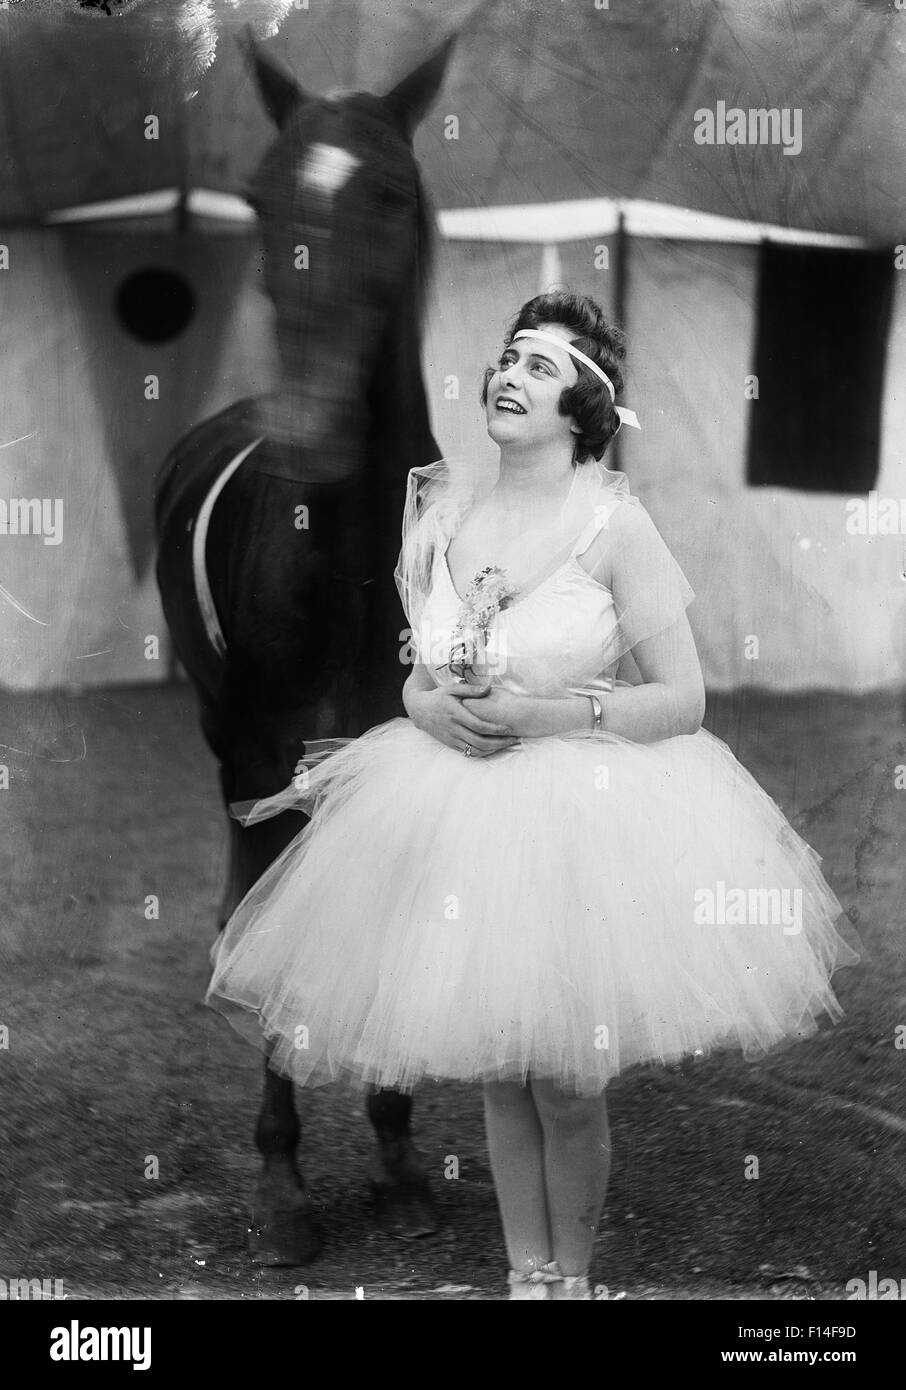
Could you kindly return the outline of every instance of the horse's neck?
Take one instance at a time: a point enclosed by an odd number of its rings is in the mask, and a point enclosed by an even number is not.
[[[370,414],[369,451],[384,457],[397,458],[404,473],[410,468],[434,461],[437,447],[432,435],[421,364],[421,331],[410,296],[398,314],[388,322],[376,360],[377,368],[369,390]]]

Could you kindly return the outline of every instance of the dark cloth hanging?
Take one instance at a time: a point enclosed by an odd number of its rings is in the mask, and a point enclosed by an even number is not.
[[[882,395],[895,274],[893,251],[831,250],[764,243],[760,251],[754,372],[758,382],[758,399],[751,402],[746,481],[751,485],[779,486],[812,491],[859,493],[873,488],[878,475]]]

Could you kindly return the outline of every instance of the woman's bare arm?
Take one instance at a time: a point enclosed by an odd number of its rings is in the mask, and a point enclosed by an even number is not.
[[[704,685],[694,641],[682,603],[673,559],[646,513],[622,504],[578,561],[589,574],[611,592],[629,642],[634,631],[642,634],[630,648],[643,683],[600,695],[603,729],[637,742],[651,742],[699,730],[705,709]],[[583,696],[550,698],[512,695],[505,691],[492,691],[486,710],[509,724],[521,737],[541,737],[593,729],[594,717],[590,700]]]

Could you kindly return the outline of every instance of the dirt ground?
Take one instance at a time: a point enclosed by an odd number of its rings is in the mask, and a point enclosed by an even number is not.
[[[9,1029],[7,1050],[0,1045],[0,1277],[59,1278],[68,1297],[190,1299],[356,1298],[493,1299],[504,1297],[505,1261],[482,1131],[480,1092],[458,1084],[424,1086],[417,1095],[416,1124],[444,1221],[438,1236],[406,1245],[380,1235],[372,1218],[364,1172],[370,1134],[358,1100],[332,1091],[302,1097],[304,1167],[315,1194],[327,1248],[307,1269],[256,1269],[245,1254],[245,1231],[258,1159],[251,1138],[260,1094],[260,1057],[201,1002],[227,855],[213,762],[200,738],[191,691],[175,685],[0,699],[0,761],[9,767],[9,788],[0,792],[3,911],[0,926],[0,1023]],[[819,852],[860,940],[863,962],[836,977],[845,1022],[756,1064],[727,1053],[668,1070],[636,1069],[609,1090],[615,1154],[612,1183],[592,1276],[614,1299],[844,1299],[850,1278],[906,1277],[906,1052],[895,1031],[906,1026],[906,945],[902,845],[906,791],[895,787],[895,768],[906,761],[903,695],[778,697],[756,692],[711,698],[706,725],[729,744]],[[446,1155],[459,1157],[459,1179],[444,1179]],[[146,896],[160,898],[159,920],[145,919]],[[743,1176],[748,1154],[759,1159],[758,1180]]]

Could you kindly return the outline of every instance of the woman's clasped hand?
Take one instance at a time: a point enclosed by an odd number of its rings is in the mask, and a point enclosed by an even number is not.
[[[439,687],[433,690],[417,690],[408,695],[406,703],[410,719],[417,727],[448,746],[462,752],[471,747],[471,756],[489,757],[515,745],[521,740],[511,721],[516,712],[515,703],[519,697],[490,684],[475,685],[465,682]]]

